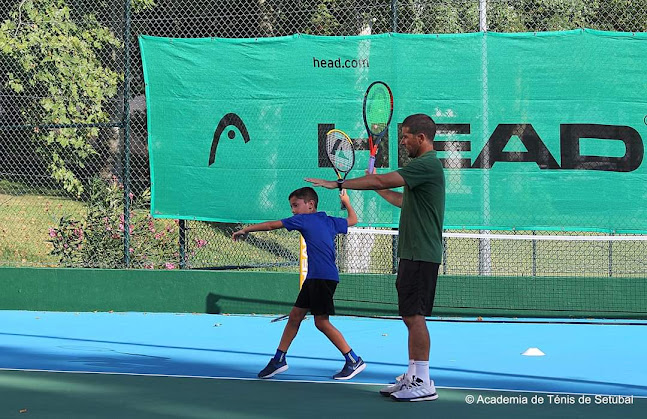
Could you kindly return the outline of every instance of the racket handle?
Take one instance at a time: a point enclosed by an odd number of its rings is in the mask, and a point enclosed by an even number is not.
[[[338,188],[341,195],[343,192],[343,187],[342,189],[343,181],[342,179],[338,179],[337,184],[338,184]],[[347,209],[342,201],[340,204],[341,209],[343,210]]]
[[[375,161],[375,156],[370,156],[369,159],[368,172],[369,174],[373,174]]]

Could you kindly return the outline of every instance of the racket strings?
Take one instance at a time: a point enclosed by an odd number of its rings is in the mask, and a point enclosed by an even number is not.
[[[368,128],[372,134],[377,135],[381,133],[387,128],[391,113],[392,108],[391,103],[391,96],[386,86],[381,84],[373,85],[367,94],[365,106],[365,117]]]
[[[326,142],[326,148],[330,161],[337,170],[341,172],[348,172],[353,167],[355,159],[354,151],[352,143],[342,134],[338,132],[332,132],[327,135]]]

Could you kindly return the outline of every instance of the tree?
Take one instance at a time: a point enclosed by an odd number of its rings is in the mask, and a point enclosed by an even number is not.
[[[70,10],[62,0],[27,0],[22,3],[0,27],[0,52],[7,65],[5,86],[20,99],[20,114],[23,124],[36,126],[49,124],[58,125],[106,123],[109,119],[108,103],[116,94],[122,76],[102,65],[99,55],[101,51],[121,47],[120,40],[89,16],[82,22],[77,23],[70,18]],[[52,177],[63,185],[66,190],[79,195],[83,190],[83,186],[76,173],[76,169],[83,168],[88,157],[96,153],[91,143],[98,138],[98,127],[82,127],[75,128],[33,129],[32,139],[37,145],[37,151],[46,164]]]
[[[24,0],[15,6],[0,27],[0,57],[4,65],[0,81],[4,90],[12,93],[17,110],[11,121],[30,126],[54,125],[58,127],[47,129],[34,128],[30,135],[41,161],[51,176],[69,192],[79,196],[83,191],[83,181],[79,175],[91,157],[97,154],[96,146],[101,140],[99,127],[83,125],[107,123],[121,114],[119,103],[115,106],[114,99],[123,80],[123,72],[119,67],[122,60],[122,36],[100,23],[92,12],[97,11],[100,16],[115,6],[105,2],[76,4],[73,10],[63,0]],[[133,0],[135,10],[152,6],[152,0]]]

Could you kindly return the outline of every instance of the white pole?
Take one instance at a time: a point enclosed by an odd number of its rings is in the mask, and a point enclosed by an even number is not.
[[[487,0],[480,0],[479,5],[479,30],[483,33],[482,40],[482,52],[481,56],[482,68],[482,106],[483,123],[482,132],[485,139],[489,133],[488,102],[488,84],[487,51]],[[491,247],[489,239],[479,239],[479,252],[478,265],[479,275],[490,276],[492,265],[491,256]],[[490,214],[490,193],[489,170],[486,169],[483,175],[483,220],[485,225],[489,224]],[[486,149],[485,157],[486,167],[490,166],[487,163],[490,157]],[[482,229],[481,234],[486,234],[489,232]]]
[[[487,32],[487,0],[479,0],[479,31],[482,32]]]

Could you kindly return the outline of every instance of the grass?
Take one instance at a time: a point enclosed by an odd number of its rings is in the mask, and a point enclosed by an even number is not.
[[[69,214],[78,219],[82,218],[85,213],[85,205],[75,200],[53,195],[12,194],[0,193],[0,264],[13,265],[27,265],[58,266],[57,259],[49,254],[52,246],[47,241],[49,228],[58,224],[58,219],[64,214]]]
[[[49,228],[57,226],[60,218],[67,215],[76,220],[84,220],[87,212],[87,204],[44,188],[29,188],[19,183],[0,180],[0,266],[33,266],[54,267],[59,266],[58,257],[50,255],[53,246],[48,242]],[[187,250],[188,266],[195,268],[226,266],[268,265],[268,269],[296,271],[298,262],[299,241],[297,233],[279,232],[261,232],[253,234],[246,242],[232,243],[231,234],[236,226],[231,226],[191,221],[187,223]],[[174,219],[155,219],[154,224],[157,231],[162,231],[168,226],[177,231]],[[179,255],[174,260],[167,261],[178,265]],[[207,245],[201,246],[197,243],[203,239]]]
[[[531,241],[503,240],[491,240],[491,271],[493,276],[578,276],[607,277],[611,271],[613,277],[644,277],[647,270],[643,255],[647,252],[647,242],[614,242],[610,248],[608,242],[573,242],[537,241],[534,250]],[[42,188],[35,190],[14,182],[0,181],[0,265],[23,266],[58,266],[58,258],[49,254],[52,248],[48,240],[49,228],[57,225],[60,217],[68,215],[77,220],[84,220],[87,208],[85,203]],[[245,242],[232,242],[231,233],[240,226],[191,221],[187,223],[187,249],[188,267],[203,268],[226,266],[261,266],[265,269],[296,271],[298,263],[299,241],[297,233],[282,230],[271,232],[256,232]],[[391,274],[393,270],[393,246],[390,235],[366,236],[360,235],[360,239],[340,238],[339,262],[343,272]],[[473,276],[479,275],[478,259],[479,249],[477,239],[448,239],[445,263],[441,270],[442,274]],[[175,229],[174,220],[158,219],[154,222],[158,231],[170,225]],[[365,251],[367,247],[372,250],[368,256]],[[199,241],[205,241],[206,245],[199,245]]]

